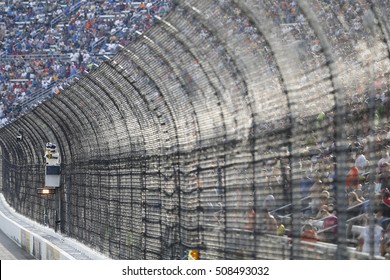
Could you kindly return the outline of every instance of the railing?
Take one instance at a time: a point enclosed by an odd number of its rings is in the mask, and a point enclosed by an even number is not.
[[[53,91],[53,87],[57,85],[62,85],[66,87],[66,85],[70,85],[75,79],[79,79],[77,77],[83,74],[83,73],[79,71],[73,76],[69,77],[63,81],[59,83],[57,82],[52,82],[46,87],[48,88],[38,90],[33,93],[28,97],[24,99],[18,103],[22,108],[23,112],[26,112],[30,110],[36,105],[41,102],[42,102],[47,99],[54,95]]]
[[[40,102],[41,102],[50,96],[52,92],[52,89],[55,84],[54,82],[53,82],[49,84],[49,85],[46,89],[42,89],[34,92],[31,96],[27,97],[18,103],[21,107],[23,112],[32,109],[34,105],[39,103]]]
[[[358,204],[351,206],[346,209],[349,213],[350,212],[354,210],[358,209],[363,206],[369,203],[369,200],[366,200]]]
[[[275,213],[282,210],[286,209],[292,206],[292,204],[290,203],[288,204],[287,204],[271,211],[269,212],[271,213]],[[301,202],[311,199],[311,196],[306,196],[308,197],[305,197],[301,199],[300,198],[300,202]],[[303,210],[301,211],[304,211],[310,208],[306,207],[305,207],[301,209]],[[287,216],[291,215],[292,214],[288,214]]]
[[[51,20],[50,25],[52,28],[58,24],[65,15],[62,13],[56,17],[55,18]]]
[[[95,49],[100,46],[106,43],[107,39],[107,37],[101,37],[99,40],[93,43],[92,42],[91,48],[91,52],[95,52]]]
[[[15,55],[11,55],[3,54],[5,55],[0,54],[0,61],[12,61],[19,58],[23,58],[23,60],[33,60],[40,59],[38,60],[50,58],[55,58],[61,61],[66,61],[70,59],[69,53],[64,54],[62,53],[57,53],[51,54],[53,53],[44,52],[44,53],[24,54]]]
[[[75,4],[72,6],[71,7],[69,11],[70,14],[73,14],[74,13],[81,7],[82,3],[80,0],[79,2]]]
[[[55,27],[57,24],[61,22],[61,20],[65,18],[67,16],[63,13],[61,13],[53,19],[51,20],[50,24],[51,28]],[[80,0],[79,2],[70,7],[68,16],[71,15],[76,12],[80,8],[82,4]]]

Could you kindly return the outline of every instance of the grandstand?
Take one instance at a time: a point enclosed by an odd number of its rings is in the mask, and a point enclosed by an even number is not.
[[[0,129],[1,163],[1,189],[8,203],[20,213],[82,242],[97,251],[113,259],[187,259],[192,252],[201,259],[389,259],[388,239],[390,159],[389,17],[390,7],[389,1],[305,0],[201,0],[153,1],[10,1],[0,4],[2,33],[0,80],[1,84]],[[45,182],[44,145],[48,142],[56,143],[62,158],[61,186],[55,193],[44,196],[36,192]]]

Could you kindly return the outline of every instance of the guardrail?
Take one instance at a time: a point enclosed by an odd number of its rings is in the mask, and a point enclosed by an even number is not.
[[[53,19],[51,20],[50,24],[51,28],[52,28],[60,22],[63,17],[65,17],[65,15],[63,14],[61,14],[59,15]]]
[[[79,2],[75,4],[72,6],[71,7],[69,11],[71,15],[72,14],[78,10],[81,6],[82,2],[80,0]]]
[[[107,38],[108,37],[101,37],[98,41],[94,42],[91,46],[91,52],[95,52],[95,49],[100,46],[104,44],[105,42],[106,44]]]
[[[39,60],[47,58],[55,58],[61,61],[66,61],[70,59],[70,53],[62,53],[52,54],[45,52],[43,53],[28,54],[10,55],[6,54],[2,55],[0,55],[0,61],[12,61],[19,58],[23,58],[25,60],[34,60],[39,59]]]

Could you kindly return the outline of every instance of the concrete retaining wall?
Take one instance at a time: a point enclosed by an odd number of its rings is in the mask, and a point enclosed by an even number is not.
[[[24,228],[13,221],[7,217],[4,213],[0,212],[0,229],[26,251],[37,259],[46,260],[74,260],[74,258],[47,240],[40,236]]]

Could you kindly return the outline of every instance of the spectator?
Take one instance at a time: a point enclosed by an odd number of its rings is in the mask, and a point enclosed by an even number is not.
[[[388,206],[390,207],[390,193],[389,189],[386,188],[386,190],[385,188],[382,192],[383,198],[383,203]]]
[[[300,237],[302,241],[314,242],[318,240],[318,236],[317,231],[311,223],[307,223],[302,227],[301,231],[301,235]]]
[[[359,151],[355,161],[355,165],[356,167],[361,173],[365,171],[369,163],[362,151]]]
[[[361,201],[356,193],[357,192],[351,191],[353,192],[348,193],[348,207],[351,208],[358,205],[361,205],[363,201]]]
[[[81,67],[81,63],[82,64],[84,59],[83,55],[81,51],[79,51],[78,58],[78,67]]]
[[[359,170],[356,166],[355,164],[355,160],[351,159],[350,162],[350,169],[347,175],[345,183],[347,193],[348,192],[350,192],[359,187]]]
[[[390,164],[388,163],[383,163],[382,165],[381,172],[379,175],[379,179],[380,189],[381,191],[385,191],[390,189]]]
[[[301,193],[301,197],[304,198],[308,196],[309,196],[310,192],[310,188],[312,187],[314,183],[312,179],[310,177],[310,172],[308,169],[305,173],[304,177],[301,179],[300,184]]]
[[[322,186],[322,182],[318,177],[317,179],[310,189],[310,196],[311,200],[310,205],[312,214],[314,215],[319,211],[321,204],[321,199],[320,199],[322,191],[323,191]]]
[[[274,216],[266,209],[262,209],[260,214],[259,216],[260,220],[259,223],[260,227],[260,231],[267,234],[272,234],[276,235],[277,234],[278,226],[277,222]]]
[[[337,240],[337,228],[338,220],[336,215],[332,214],[327,210],[330,210],[326,208],[322,211],[324,212],[322,217],[323,221],[323,230],[321,234],[321,238],[320,239],[325,242],[336,242]]]
[[[273,196],[273,192],[272,187],[268,186],[264,188],[265,193],[265,197],[263,203],[263,208],[269,210],[267,211],[271,211],[275,209],[276,202],[275,201],[275,197]]]
[[[277,224],[277,235],[280,236],[284,236],[286,232],[286,230],[285,226],[282,222],[282,220],[280,216],[275,216],[275,217]]]
[[[383,234],[383,238],[381,244],[381,255],[385,257],[386,259],[390,259],[390,223],[385,229],[384,233]]]
[[[358,250],[369,254],[371,253],[371,246],[373,246],[373,251],[375,256],[380,256],[381,254],[381,245],[383,228],[378,224],[378,220],[376,218],[375,221],[374,234],[373,243],[372,241],[370,231],[370,226],[365,226],[360,235],[358,238]]]
[[[253,231],[255,229],[256,219],[256,213],[254,208],[250,208],[246,213],[246,222],[245,229],[251,231]]]

